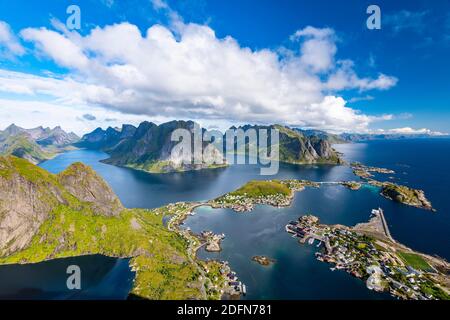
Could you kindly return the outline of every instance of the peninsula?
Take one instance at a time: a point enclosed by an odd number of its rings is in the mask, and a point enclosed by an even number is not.
[[[440,300],[450,300],[450,264],[441,259],[416,252],[392,239],[385,221],[382,209],[372,211],[373,216],[369,222],[350,227],[339,225],[321,225],[318,218],[310,215],[300,217],[297,221],[291,221],[286,226],[286,231],[298,238],[300,243],[312,243],[316,240],[324,246],[316,254],[317,260],[333,264],[332,270],[343,270],[360,279],[364,280],[369,289],[381,292],[388,292],[392,295],[401,299]]]

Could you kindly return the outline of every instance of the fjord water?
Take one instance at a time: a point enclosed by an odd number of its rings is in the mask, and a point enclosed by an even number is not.
[[[131,272],[129,268],[129,259],[118,259],[97,255],[58,259],[35,264],[19,265],[8,265],[0,267],[0,299],[78,299],[125,299],[131,289],[134,276],[134,272]],[[79,266],[81,273],[81,290],[69,290],[66,282],[70,274],[67,274],[67,268],[73,265]]]
[[[319,216],[323,223],[352,225],[368,220],[371,209],[381,206],[384,210],[392,234],[397,240],[414,249],[450,259],[450,202],[447,195],[449,189],[450,171],[445,167],[450,161],[450,139],[422,139],[418,140],[378,141],[334,146],[350,161],[360,161],[364,164],[389,168],[397,172],[393,175],[377,175],[378,179],[390,180],[424,190],[436,209],[436,213],[410,207],[390,201],[380,196],[376,188],[366,187],[358,191],[352,191],[340,186],[323,186],[319,189],[307,189],[297,194],[291,207],[280,209],[260,205],[249,213],[237,213],[223,209],[197,208],[197,214],[186,221],[185,225],[195,231],[210,230],[227,235],[222,244],[222,252],[213,254],[204,252],[198,254],[203,258],[215,258],[227,260],[243,282],[248,286],[247,298],[302,299],[382,299],[390,296],[375,293],[366,289],[364,283],[341,271],[329,271],[329,265],[315,260],[314,255],[316,247],[299,244],[284,231],[285,224],[301,215],[309,213]],[[235,189],[251,179],[280,179],[295,178],[319,181],[357,180],[348,166],[300,166],[281,164],[279,173],[275,176],[260,176],[258,166],[236,165],[220,169],[168,174],[152,174],[104,164],[98,161],[108,157],[105,153],[89,150],[77,150],[62,154],[42,164],[44,168],[56,174],[74,162],[81,161],[91,166],[110,184],[126,207],[155,208],[175,201],[196,201],[210,199]],[[264,267],[250,260],[253,255],[266,255],[277,260],[273,266]],[[0,267],[0,277],[5,274],[4,267]]]

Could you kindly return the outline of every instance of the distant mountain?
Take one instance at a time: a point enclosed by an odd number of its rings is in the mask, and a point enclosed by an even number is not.
[[[175,158],[171,151],[178,142],[171,141],[171,135],[174,130],[181,128],[188,129],[193,135],[194,121],[173,121],[158,125],[147,121],[141,123],[137,128],[130,125],[123,125],[121,129],[109,127],[105,130],[98,128],[92,132],[83,136],[81,140],[74,145],[80,147],[101,150],[109,154],[110,158],[102,162],[110,164],[138,169],[150,172],[166,172],[195,170],[220,166],[223,165],[191,164],[182,164],[181,159]],[[336,164],[341,162],[338,154],[331,146],[330,142],[325,139],[315,136],[308,136],[296,130],[280,126],[248,126],[239,127],[244,130],[251,128],[259,129],[264,128],[277,128],[280,132],[280,161],[284,162],[301,164],[308,163],[327,163]],[[214,148],[210,156],[217,160],[224,158],[221,151]],[[208,143],[204,142],[203,148],[207,147]]]
[[[107,152],[111,157],[103,161],[105,163],[137,169],[155,173],[163,173],[167,172],[196,170],[224,166],[219,164],[215,165],[208,165],[207,163],[197,164],[183,163],[183,159],[171,151],[178,142],[171,141],[171,135],[174,130],[179,129],[186,129],[190,131],[192,138],[195,123],[191,121],[172,121],[159,125],[145,121],[140,124],[137,128],[131,125],[123,125],[121,129],[113,128],[110,127],[105,130],[98,128],[92,132],[83,136],[76,146],[81,147],[101,150]],[[223,161],[223,156],[219,150],[213,148],[211,155],[217,162]],[[208,143],[203,143],[203,150],[207,147]]]
[[[244,131],[250,128],[258,129],[278,129],[280,134],[279,137],[279,152],[280,162],[299,164],[325,163],[330,164],[339,164],[342,162],[337,152],[331,147],[331,143],[323,136],[308,134],[297,129],[292,129],[286,126],[277,125],[263,126],[255,126],[248,125],[241,127]]]
[[[59,127],[55,127],[54,129],[39,127],[31,129],[25,129],[12,124],[3,131],[0,131],[0,155],[12,155],[26,159],[35,164],[51,158],[56,153],[66,150],[73,143],[80,139],[75,133],[67,133]]]
[[[359,142],[377,140],[389,140],[412,139],[431,138],[448,137],[448,135],[439,135],[439,136],[428,134],[369,134],[347,133],[343,133],[338,136],[346,142]]]
[[[307,129],[295,128],[295,130],[308,137],[317,137],[325,140],[332,144],[337,144],[355,142],[369,141],[376,140],[389,140],[408,139],[429,138],[450,137],[447,135],[436,135],[424,133],[416,134],[411,134],[389,133],[384,134],[364,133],[347,133],[335,134],[320,130]]]

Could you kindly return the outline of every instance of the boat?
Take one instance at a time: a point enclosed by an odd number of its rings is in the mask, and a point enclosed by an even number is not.
[[[310,238],[309,240],[308,238],[308,242],[310,245],[314,244],[315,239],[314,238]]]
[[[286,233],[287,232],[293,234],[297,233],[293,230],[292,231],[292,226],[288,224],[288,225],[285,226]]]

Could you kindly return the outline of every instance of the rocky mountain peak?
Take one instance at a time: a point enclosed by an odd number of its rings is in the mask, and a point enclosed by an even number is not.
[[[59,181],[64,188],[77,198],[83,201],[94,204],[96,211],[109,216],[118,215],[123,209],[121,202],[106,182],[90,167],[82,163],[78,162],[71,165],[65,170],[57,175]]]

